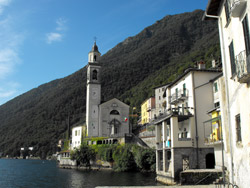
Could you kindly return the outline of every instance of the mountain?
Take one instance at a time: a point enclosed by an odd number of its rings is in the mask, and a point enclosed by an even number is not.
[[[176,78],[186,68],[194,65],[195,61],[203,60],[210,62],[213,57],[219,60],[219,51],[217,23],[214,21],[202,21],[202,17],[204,13],[201,9],[193,12],[167,16],[148,27],[135,36],[129,37],[125,40],[117,45],[101,57],[102,71],[102,99],[105,101],[115,97],[122,100],[131,106],[135,106],[139,107],[142,101],[152,94],[152,88],[159,85],[164,84]],[[27,92],[0,106],[0,150],[9,155],[14,156],[19,155],[21,147],[34,147],[34,154],[43,157],[43,158],[55,152],[58,139],[65,137],[65,133],[67,129],[69,120],[71,126],[85,122],[86,84],[86,66],[78,71],[64,78],[52,81],[42,85]]]

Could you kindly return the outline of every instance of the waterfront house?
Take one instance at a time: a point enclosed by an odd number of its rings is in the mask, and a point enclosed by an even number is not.
[[[71,150],[73,150],[77,148],[80,148],[80,146],[82,143],[82,142],[84,135],[85,126],[81,125],[77,125],[79,126],[76,126],[72,128],[72,132],[71,137],[72,137],[71,142]]]
[[[250,14],[250,0],[209,0],[204,17],[206,19],[216,19],[218,22],[222,62],[225,87],[225,100],[220,101],[221,111],[221,118],[223,126],[222,128],[224,148],[224,160],[225,168],[229,174],[229,181],[234,184],[242,188],[248,188],[250,183],[249,175],[250,173],[250,131],[249,127],[250,123],[250,89],[249,85],[250,81],[250,30],[249,26]]]
[[[204,132],[203,123],[207,118],[207,113],[213,106],[213,85],[211,80],[215,78],[221,71],[214,69],[205,69],[205,65],[204,62],[199,62],[198,68],[189,68],[178,78],[166,87],[165,95],[166,99],[166,107],[165,111],[162,115],[158,116],[154,123],[156,126],[156,166],[157,180],[169,184],[173,184],[178,180],[180,172],[188,169],[201,168],[209,168],[214,167],[214,152],[213,147],[204,144]]]

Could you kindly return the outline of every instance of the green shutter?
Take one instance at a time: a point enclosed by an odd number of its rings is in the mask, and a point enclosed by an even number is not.
[[[235,57],[233,43],[233,41],[232,41],[229,46],[230,58],[231,64],[231,68],[232,76],[234,76],[236,74],[236,70]]]

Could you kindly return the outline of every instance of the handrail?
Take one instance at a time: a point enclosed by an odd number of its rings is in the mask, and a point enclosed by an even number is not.
[[[221,188],[222,185],[225,185],[222,187],[226,187],[227,185],[227,188],[239,188],[239,186],[235,184],[228,182],[218,182],[220,183],[216,183],[215,187],[217,188]]]
[[[200,180],[196,183],[194,184],[197,185],[206,179],[213,174],[211,173],[207,175],[207,176]]]

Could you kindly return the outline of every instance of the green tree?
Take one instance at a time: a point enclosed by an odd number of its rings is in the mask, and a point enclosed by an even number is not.
[[[76,160],[78,165],[82,165],[86,167],[89,167],[90,169],[91,165],[90,162],[91,160],[95,160],[96,154],[94,150],[92,148],[85,144],[82,144],[79,149],[77,149],[71,153],[71,158],[72,160]]]

